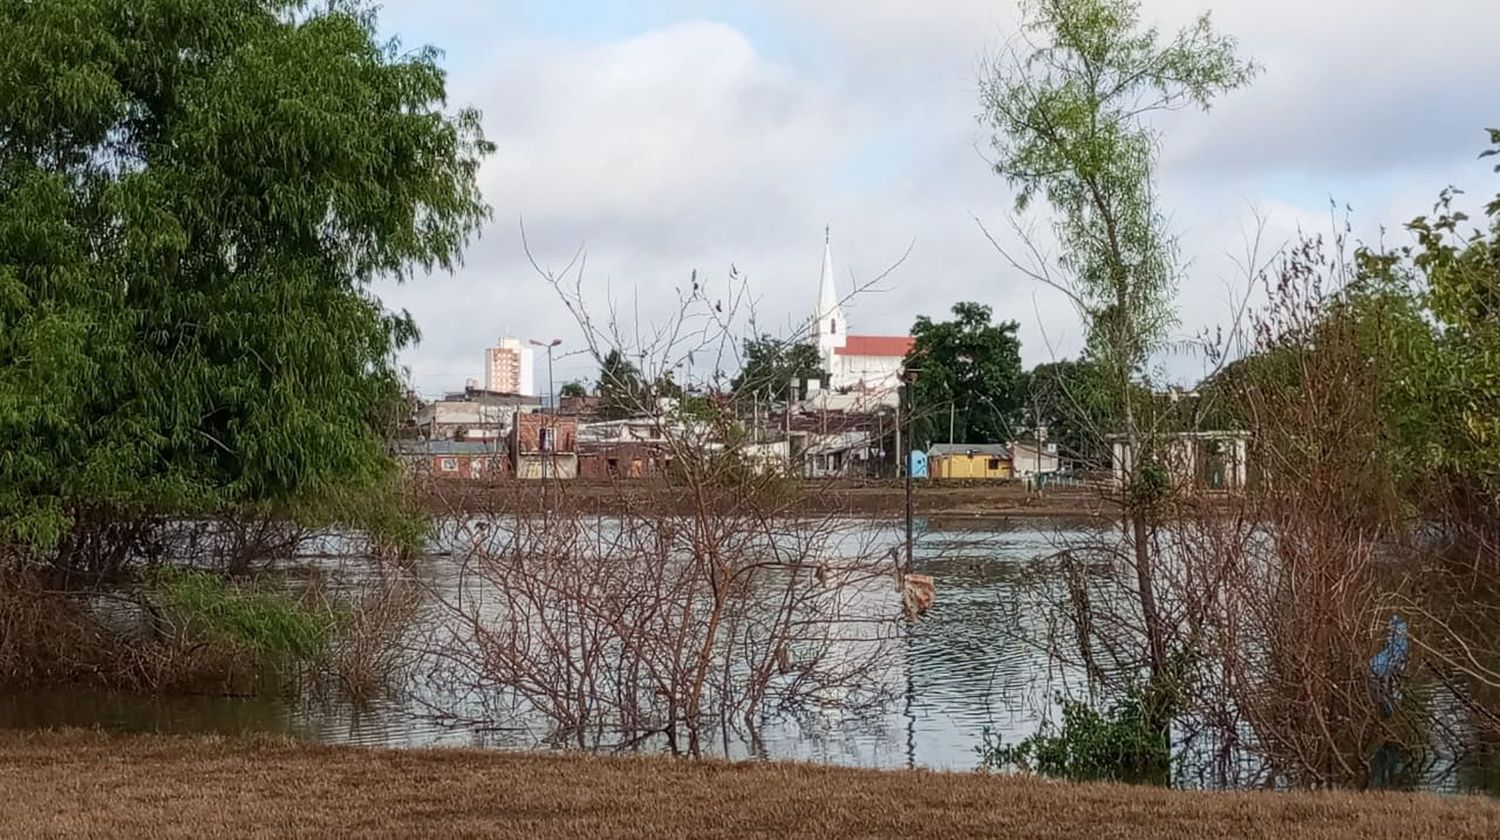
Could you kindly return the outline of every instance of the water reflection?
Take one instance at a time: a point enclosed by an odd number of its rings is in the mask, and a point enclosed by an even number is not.
[[[974,768],[982,731],[988,727],[1011,743],[1032,734],[1053,708],[1055,691],[1080,676],[1059,670],[1041,647],[1026,640],[1046,637],[1049,617],[1023,608],[1029,583],[1047,577],[1046,558],[1065,542],[1079,542],[1101,527],[1084,523],[935,521],[920,523],[915,570],[935,578],[938,598],[928,614],[891,641],[891,667],[881,678],[894,700],[883,711],[860,714],[816,713],[766,726],[755,739],[723,732],[709,751],[734,759],[790,759],[869,767]],[[441,725],[428,714],[432,699],[419,678],[405,700],[361,712],[339,702],[291,701],[275,698],[178,697],[154,698],[70,688],[0,696],[0,726],[11,728],[95,727],[129,732],[246,734],[267,733],[312,741],[401,747],[445,745],[524,749],[549,749],[549,733],[543,722],[519,720],[497,728]],[[1500,754],[1484,749],[1433,786],[1453,790],[1490,789],[1500,782]],[[897,523],[849,521],[846,545],[895,544],[901,539]],[[320,545],[317,558],[344,586],[359,587],[362,565],[344,560],[338,539]],[[439,588],[455,566],[451,556],[459,529],[450,527],[438,548],[420,569]],[[664,750],[667,743],[660,739],[631,744],[631,750]]]
[[[1005,625],[1027,564],[1051,551],[1058,537],[1045,525],[921,523],[916,550],[917,570],[937,579],[938,599],[924,619],[907,627],[892,647],[893,663],[881,679],[894,700],[884,712],[869,714],[820,713],[767,726],[753,743],[733,735],[720,739],[717,751],[733,758],[785,758],[872,767],[972,768],[975,763],[974,747],[986,725],[1017,739],[1034,730],[1046,702],[1047,659],[1043,653],[1019,642]],[[187,697],[152,698],[74,688],[11,695],[0,700],[0,726],[13,728],[92,727],[134,732],[247,734],[269,733],[316,741],[390,746],[467,745],[534,749],[548,746],[546,727],[534,722],[496,730],[445,726],[431,720],[420,680],[411,701],[359,712],[342,703],[261,698]],[[900,540],[895,523],[851,522],[844,542],[850,547]],[[357,587],[360,566],[340,559],[340,543],[331,539],[313,552],[343,585]],[[439,584],[452,565],[450,556],[459,529],[449,528],[423,570]],[[664,749],[665,744],[644,742],[635,749]]]

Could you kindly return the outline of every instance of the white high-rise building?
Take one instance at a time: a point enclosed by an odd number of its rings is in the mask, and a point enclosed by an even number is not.
[[[503,393],[536,396],[534,376],[534,351],[515,338],[505,338],[500,341],[498,346],[486,349],[483,382],[485,390]]]

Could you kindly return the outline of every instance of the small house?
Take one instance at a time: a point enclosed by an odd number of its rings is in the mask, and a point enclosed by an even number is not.
[[[504,441],[487,442],[442,440],[416,440],[403,442],[398,445],[397,453],[413,474],[424,477],[475,480],[504,478],[510,473],[510,466]]]
[[[666,474],[672,461],[668,449],[651,443],[631,442],[607,442],[603,443],[580,443],[578,455],[578,469],[579,477],[592,480],[657,478]]]
[[[1001,444],[934,444],[927,450],[928,472],[931,478],[937,480],[1001,480],[1013,478],[1014,473],[1011,451],[1008,446]]]
[[[512,431],[510,448],[514,473],[517,478],[530,480],[545,479],[573,479],[578,477],[578,418],[547,414],[517,413],[515,417]]]
[[[1018,476],[1037,476],[1048,475],[1058,472],[1060,465],[1058,445],[1054,443],[1040,443],[1033,441],[1014,441],[1009,446],[1013,471]]]
[[[1154,461],[1164,468],[1174,487],[1181,489],[1228,491],[1239,491],[1249,485],[1253,466],[1249,457],[1251,436],[1249,432],[1234,430],[1180,432],[1163,435],[1153,441]],[[1129,485],[1138,460],[1126,437],[1111,435],[1113,479],[1117,486]]]

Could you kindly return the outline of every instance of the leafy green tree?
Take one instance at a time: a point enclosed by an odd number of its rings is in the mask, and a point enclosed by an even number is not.
[[[563,385],[560,393],[563,398],[582,398],[588,395],[587,387],[582,382],[576,381],[571,381]]]
[[[1469,227],[1470,217],[1452,206],[1454,190],[1443,192],[1433,216],[1417,218],[1407,226],[1417,235],[1417,246],[1404,254],[1425,279],[1428,307],[1439,329],[1440,357],[1430,396],[1447,415],[1433,438],[1434,466],[1482,486],[1492,501],[1500,497],[1500,195],[1485,206],[1483,224]],[[1484,158],[1500,155],[1500,130],[1490,130],[1491,148],[1483,153]]]
[[[626,358],[620,350],[614,349],[608,352],[602,362],[598,390],[600,401],[600,416],[607,420],[623,419],[639,415],[647,410],[645,384],[638,368]]]
[[[911,330],[915,341],[905,365],[919,374],[913,387],[914,414],[913,431],[914,441],[927,443],[948,442],[951,424],[954,441],[968,443],[1000,443],[1013,439],[1021,419],[1022,402],[1020,348],[1016,322],[993,324],[991,307],[966,301],[953,306],[953,321],[936,322],[925,316],[919,317]]]
[[[1390,447],[1381,454],[1413,503],[1424,503],[1436,497],[1426,491],[1446,486],[1470,501],[1479,501],[1489,517],[1500,503],[1500,360],[1500,195],[1483,207],[1484,219],[1475,226],[1467,214],[1453,207],[1456,190],[1443,190],[1432,213],[1416,218],[1406,226],[1417,236],[1415,245],[1392,251],[1361,250],[1356,254],[1357,280],[1328,306],[1318,326],[1349,320],[1360,351],[1376,367],[1381,414],[1389,432]],[[1492,130],[1486,157],[1500,155],[1500,131]]]
[[[1206,15],[1164,41],[1156,28],[1142,28],[1137,0],[1035,0],[1023,3],[1026,52],[1013,52],[996,60],[980,86],[985,118],[993,130],[994,169],[1013,186],[1020,212],[1040,198],[1051,206],[1054,232],[1064,254],[1058,265],[1012,263],[1067,295],[1090,327],[1090,350],[1108,372],[1107,389],[1120,417],[1121,429],[1139,463],[1150,463],[1150,429],[1136,415],[1132,397],[1152,351],[1160,346],[1174,320],[1172,302],[1177,281],[1176,244],[1157,200],[1154,173],[1159,137],[1146,120],[1152,113],[1192,106],[1207,109],[1213,99],[1249,82],[1256,68],[1236,57],[1236,41],[1215,31]],[[1168,665],[1167,626],[1156,605],[1149,509],[1128,504],[1134,494],[1125,494],[1146,650],[1143,659],[1156,682]],[[1161,726],[1167,725],[1158,710],[1151,714]]]
[[[651,389],[652,397],[681,400],[685,394],[684,388],[676,382],[671,372],[669,371],[660,375],[653,384]]]
[[[1081,458],[1095,466],[1107,466],[1110,454],[1106,438],[1119,427],[1118,411],[1107,386],[1107,372],[1095,360],[1085,357],[1079,360],[1068,360],[1039,364],[1025,375],[1021,391],[1025,404],[1022,410],[1028,425],[1038,422],[1047,427],[1049,439],[1072,456]]]
[[[0,0],[0,244],[0,498],[0,541],[50,547],[64,537],[81,514],[102,510],[203,511],[253,505],[310,513],[383,487],[395,473],[381,433],[401,400],[394,353],[418,337],[410,317],[386,310],[370,289],[372,281],[454,266],[466,241],[488,214],[475,182],[480,159],[489,152],[476,111],[445,111],[445,77],[431,48],[406,53],[377,39],[374,14],[357,2],[304,3],[290,0]]]
[[[731,382],[731,388],[738,394],[748,395],[758,393],[773,401],[786,401],[790,395],[791,383],[827,379],[827,373],[823,370],[816,346],[803,342],[787,342],[763,333],[760,337],[745,340],[743,346],[743,364],[740,372]]]

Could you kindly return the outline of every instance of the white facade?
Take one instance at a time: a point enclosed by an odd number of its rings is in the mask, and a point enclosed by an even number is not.
[[[838,388],[834,362],[838,350],[843,349],[847,343],[847,324],[836,287],[831,254],[831,237],[825,230],[825,248],[821,271],[818,304],[815,312],[812,338],[818,348],[820,360],[824,363],[824,367],[834,379],[830,387]]]
[[[829,373],[831,387],[837,392],[861,392],[876,395],[894,395],[901,383],[901,374],[904,367],[905,353],[881,355],[848,352],[857,348],[847,349],[832,356],[826,367]],[[889,403],[888,399],[882,399],[878,402]]]
[[[509,433],[516,407],[507,405],[487,405],[476,402],[443,400],[430,403],[422,407],[415,416],[416,425],[427,436],[434,439],[448,439],[461,432],[464,440],[503,440]]]
[[[1018,476],[1044,475],[1057,472],[1060,466],[1057,444],[1026,442],[1018,442],[1009,443],[1012,459],[1013,473]]]
[[[534,352],[517,339],[507,338],[500,341],[499,346],[485,349],[484,389],[493,392],[536,396],[534,373]]]
[[[1241,431],[1180,432],[1157,442],[1157,446],[1161,453],[1158,457],[1176,489],[1240,490],[1247,485],[1249,478],[1249,433]],[[1136,465],[1135,455],[1126,439],[1117,436],[1112,439],[1112,470],[1115,483],[1120,486],[1128,485]]]
[[[877,403],[895,405],[905,357],[911,345],[911,338],[902,336],[872,336],[850,335],[838,292],[831,253],[831,239],[825,235],[825,247],[820,278],[818,301],[810,331],[810,341],[816,345],[821,363],[830,378],[823,386],[836,393],[862,393],[874,395]]]

